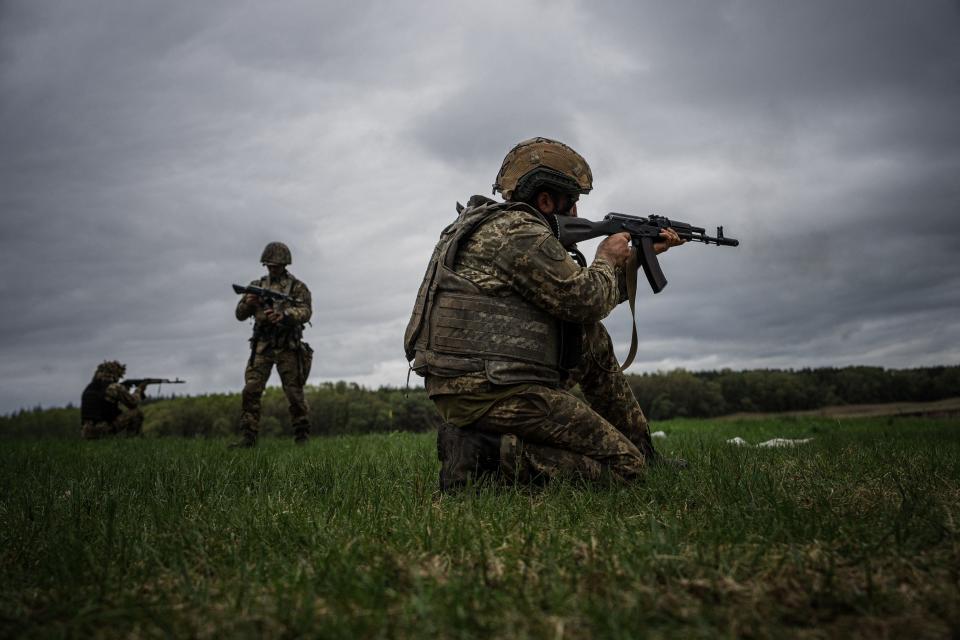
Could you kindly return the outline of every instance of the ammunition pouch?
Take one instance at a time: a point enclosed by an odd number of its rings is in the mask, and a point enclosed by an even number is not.
[[[559,367],[559,334],[556,320],[532,305],[518,298],[496,298],[484,295],[438,291],[431,312],[427,350],[442,354],[470,356],[484,360],[512,360],[552,368]]]
[[[276,324],[256,323],[250,341],[254,351],[258,342],[265,342],[270,348],[283,350],[298,349],[302,339],[303,325],[297,325],[293,326],[281,324]]]
[[[308,379],[312,367],[313,355],[313,350],[308,343],[301,341],[299,349],[299,360],[301,385],[305,385]]]

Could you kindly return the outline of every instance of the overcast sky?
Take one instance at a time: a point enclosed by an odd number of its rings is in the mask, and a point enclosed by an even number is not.
[[[666,215],[739,237],[739,249],[687,245],[662,256],[669,287],[656,297],[641,288],[638,313],[641,347],[632,371],[866,365],[909,367],[960,362],[960,2],[943,0],[434,2],[0,0],[0,412],[76,402],[98,361],[120,358],[133,376],[182,376],[186,394],[240,390],[251,326],[234,320],[232,284],[260,276],[259,254],[267,241],[281,240],[293,249],[292,272],[312,288],[315,317],[305,336],[317,352],[310,382],[347,379],[371,386],[405,384],[402,335],[431,248],[461,200],[487,193],[505,153],[519,140],[539,134],[565,141],[586,157],[593,169],[596,189],[580,203],[581,216],[597,219],[609,211]],[[630,339],[629,315],[619,308],[606,322],[623,357]]]

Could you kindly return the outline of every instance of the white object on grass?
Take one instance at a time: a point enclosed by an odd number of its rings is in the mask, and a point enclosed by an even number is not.
[[[809,442],[813,440],[812,436],[811,438],[799,439],[776,438],[757,444],[756,447],[770,448],[795,446]],[[749,442],[738,436],[725,441],[729,444],[739,446],[752,446]]]
[[[759,447],[763,447],[767,448],[776,447],[784,447],[795,446],[809,442],[814,438],[797,439],[775,438],[756,445]]]
[[[667,435],[664,431],[660,430],[660,431],[653,432],[651,435],[652,438],[665,438],[668,436]]]

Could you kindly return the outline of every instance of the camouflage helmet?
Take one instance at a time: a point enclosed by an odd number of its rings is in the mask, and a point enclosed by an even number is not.
[[[585,194],[592,190],[592,172],[584,158],[567,145],[557,141],[541,137],[537,137],[520,142],[506,155],[493,187],[494,193],[500,192],[505,200],[521,201],[534,194],[539,189],[549,189],[568,194]]]
[[[95,375],[96,377],[104,379],[112,379],[119,380],[125,374],[126,368],[124,364],[114,360],[115,361],[105,361],[98,365]]]
[[[270,242],[263,250],[260,260],[262,264],[291,265],[292,261],[290,249],[284,243],[278,242]]]

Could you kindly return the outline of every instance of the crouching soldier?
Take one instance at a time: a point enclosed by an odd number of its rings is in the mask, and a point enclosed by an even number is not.
[[[139,405],[145,396],[145,384],[141,384],[131,393],[124,385],[119,382],[125,373],[126,366],[117,361],[105,361],[98,366],[92,379],[83,392],[81,400],[81,438],[86,439],[96,439],[114,435],[141,436],[144,417]]]

